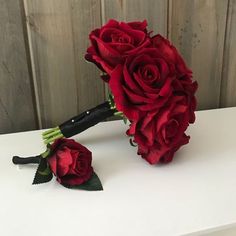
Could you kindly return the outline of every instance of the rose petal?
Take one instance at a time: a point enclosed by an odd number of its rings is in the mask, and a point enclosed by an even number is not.
[[[147,20],[142,21],[144,22],[132,22],[126,23],[132,28],[138,30],[144,31],[146,34],[147,29],[146,31],[147,24]]]
[[[169,151],[168,147],[164,146],[160,146],[159,149],[157,148],[150,149],[149,153],[146,155],[142,155],[143,158],[147,160],[151,165],[159,163],[162,157]]]
[[[91,167],[90,167],[87,172],[86,175],[82,176],[74,175],[76,174],[72,175],[74,174],[67,175],[61,178],[61,183],[67,185],[73,186],[77,186],[82,184],[88,181],[91,177],[93,172],[93,168]]]
[[[100,65],[106,73],[108,73],[109,76],[112,72],[113,68],[113,67],[108,64],[108,63],[101,58],[95,55],[93,55],[93,60],[100,64]]]
[[[48,158],[47,157],[47,161],[52,172],[56,175],[57,173],[57,161],[56,154],[53,155]]]
[[[113,19],[111,19],[101,28],[111,28],[109,27],[113,28],[117,28],[119,26],[119,22]]]
[[[124,112],[125,116],[130,120],[135,120],[137,117],[138,116],[137,111],[135,111],[133,106],[128,103],[126,96],[124,92],[123,83],[123,69],[122,65],[118,65],[113,71],[111,74],[111,77],[109,82],[109,86],[114,96],[114,98],[117,110]]]
[[[152,100],[146,97],[145,97],[144,93],[142,97],[142,93],[141,95],[134,93],[134,91],[133,91],[128,88],[124,86],[123,85],[123,89],[129,100],[130,101],[132,102],[132,105],[140,105],[144,103],[144,102],[147,103],[151,103],[152,101]]]
[[[145,93],[147,96],[148,98],[148,94],[151,93],[156,94],[158,97],[159,89],[159,88],[154,87],[154,88],[151,86],[145,83],[145,81],[143,81],[143,80],[140,76],[139,74],[135,73],[133,73],[133,77],[135,80],[139,85]]]
[[[119,51],[119,52],[124,54],[128,51],[134,49],[134,46],[132,44],[126,43],[110,43],[109,45],[117,51]]]
[[[67,174],[70,168],[70,166],[73,162],[73,158],[72,156],[69,148],[66,147],[62,150],[58,150],[56,154],[57,156],[57,176],[61,177]]]
[[[99,53],[102,59],[106,60],[106,62],[113,66],[115,66],[121,62],[121,54],[117,51],[113,49],[113,48],[109,46],[109,44],[104,42],[100,39],[95,36],[92,36],[92,40],[93,39],[96,41]]]
[[[168,78],[163,86],[160,90],[159,95],[163,97],[168,97],[172,92],[172,86],[171,88],[172,79],[170,78]]]
[[[130,136],[133,136],[135,133],[137,122],[135,121],[133,121],[130,125],[129,129],[126,131],[126,134]]]
[[[141,92],[142,94],[142,89],[137,82],[129,73],[126,65],[124,65],[123,73],[124,75],[124,80],[126,84],[127,88],[128,87],[136,93],[140,94]]]
[[[119,28],[121,29],[128,34],[134,39],[134,45],[136,46],[140,46],[138,45],[142,44],[146,37],[146,34],[143,32],[139,30],[132,29],[129,25],[123,22],[121,22]]]

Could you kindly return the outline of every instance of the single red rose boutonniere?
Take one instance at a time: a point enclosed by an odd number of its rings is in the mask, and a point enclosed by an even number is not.
[[[23,158],[16,156],[13,157],[13,163],[18,164],[39,163],[33,182],[33,184],[38,184],[48,182],[55,176],[57,181],[62,185],[68,188],[74,188],[88,190],[103,190],[102,185],[98,177],[94,171],[92,165],[92,153],[85,147],[74,140],[70,139],[61,138],[56,140],[52,145],[48,145],[47,151],[38,156],[34,157]]]

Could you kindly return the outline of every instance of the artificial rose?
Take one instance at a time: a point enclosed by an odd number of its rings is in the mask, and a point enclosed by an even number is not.
[[[137,53],[140,49],[150,44],[150,38],[147,32],[146,28],[147,24],[146,20],[142,22],[132,22],[128,23],[122,22],[118,22],[115,20],[109,20],[109,22],[102,27],[91,32],[89,36],[91,42],[91,46],[87,49],[86,60],[90,61],[94,63],[103,71],[104,71],[110,75],[115,67],[119,64],[122,64],[127,56],[133,54]]]
[[[118,65],[112,73],[109,81],[109,85],[115,100],[116,108],[120,111],[122,111],[129,120],[136,120],[140,113],[153,111],[157,112],[160,108],[164,106],[168,99],[173,93],[172,82],[176,77],[175,65],[169,59],[162,51],[155,48],[145,48],[140,50],[138,54],[129,56],[126,60],[124,65]]]
[[[186,104],[188,104],[189,119],[189,123],[194,123],[195,119],[195,115],[194,113],[196,109],[197,104],[196,97],[194,96],[198,87],[198,85],[196,81],[193,82],[191,78],[190,77],[186,75],[181,77],[177,80],[175,80],[172,82],[173,90],[174,91],[173,94],[176,95],[180,95],[185,96],[186,100]]]
[[[91,165],[92,159],[92,155],[90,151],[86,148],[80,144],[71,139],[58,139],[52,144],[51,149],[52,154],[47,159],[48,163],[51,170],[57,178],[57,181],[63,185],[75,186],[80,185],[89,180],[93,173],[93,169]]]
[[[175,66],[177,78],[184,76],[188,76],[190,77],[192,76],[192,72],[186,65],[183,59],[174,46],[165,38],[158,34],[159,35],[156,35],[151,38],[151,43],[152,41],[151,47],[158,49],[169,63]]]
[[[133,136],[134,140],[138,145],[138,153],[151,164],[162,163],[166,163],[171,161],[175,152],[183,145],[189,143],[189,136],[186,136],[184,132],[187,128],[191,119],[190,114],[191,116],[190,107],[189,102],[186,96],[173,96],[166,106],[162,107],[159,112],[153,111],[149,112],[137,121],[132,122],[130,128],[127,132],[128,135]]]
[[[150,47],[154,47],[161,51],[167,60],[175,66],[176,76],[176,80],[174,80],[172,84],[173,90],[175,94],[182,94],[187,96],[189,107],[190,123],[194,123],[195,117],[194,112],[196,109],[196,99],[194,95],[198,87],[198,85],[196,81],[193,82],[191,78],[192,78],[192,72],[186,65],[183,59],[174,46],[166,39],[160,35],[156,35],[151,38],[152,46]]]

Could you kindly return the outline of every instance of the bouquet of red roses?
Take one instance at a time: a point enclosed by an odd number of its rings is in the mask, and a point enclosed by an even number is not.
[[[89,37],[92,45],[87,49],[86,60],[92,62],[103,72],[101,77],[109,86],[111,93],[109,100],[106,102],[77,116],[70,119],[59,126],[43,133],[43,137],[46,143],[50,143],[59,138],[66,137],[70,137],[81,132],[103,120],[114,115],[120,115],[130,121],[130,126],[126,133],[131,137],[131,143],[136,143],[138,147],[138,153],[151,164],[161,163],[166,163],[171,161],[175,152],[183,145],[188,143],[190,137],[185,134],[186,129],[190,123],[194,123],[195,119],[196,99],[194,95],[197,89],[197,82],[192,82],[192,71],[187,66],[175,47],[166,39],[160,35],[152,35],[147,29],[147,22],[118,22],[114,20],[110,20],[107,24],[102,27],[91,32]]]

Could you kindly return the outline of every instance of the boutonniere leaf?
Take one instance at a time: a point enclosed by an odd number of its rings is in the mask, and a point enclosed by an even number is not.
[[[53,175],[49,167],[46,159],[45,158],[41,158],[39,165],[35,174],[34,179],[32,184],[39,184],[49,182],[53,177]]]
[[[86,182],[80,185],[74,186],[76,185],[67,185],[63,184],[63,186],[68,188],[75,189],[81,189],[91,191],[99,191],[103,190],[103,187],[101,182],[99,178],[95,172],[94,171],[90,179]]]

